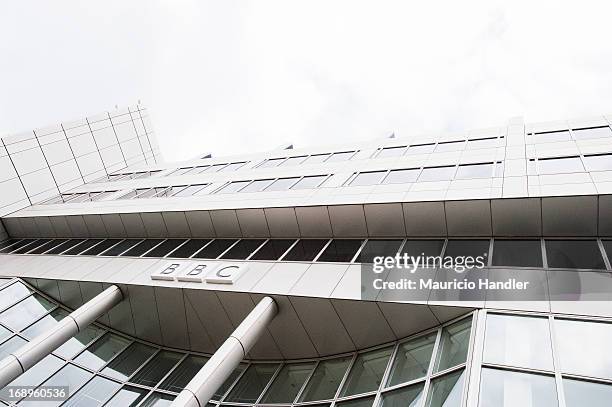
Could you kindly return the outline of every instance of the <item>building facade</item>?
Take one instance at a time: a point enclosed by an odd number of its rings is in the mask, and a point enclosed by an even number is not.
[[[193,405],[261,406],[418,407],[544,407],[609,406],[612,399],[612,265],[612,115],[586,119],[528,124],[516,118],[501,127],[444,135],[389,138],[348,145],[280,149],[269,152],[161,163],[150,127],[134,128],[141,147],[139,154],[82,177],[31,202],[3,192],[6,202],[22,202],[1,216],[7,237],[0,246],[0,358],[20,358],[22,348],[59,328],[73,310],[80,310],[111,287],[119,287],[123,298],[92,323],[80,326],[77,333],[50,350],[0,392],[0,405],[167,406],[195,382],[248,319],[263,299],[272,298],[278,313],[259,329],[255,343],[219,383],[209,401],[196,398]],[[486,286],[476,289],[423,287],[416,293],[380,285],[401,282],[407,276],[415,281],[429,279],[436,283],[528,281],[526,290]],[[396,267],[373,273],[377,257],[401,258],[404,254],[443,259],[427,267],[413,259],[408,274]],[[69,399],[40,401],[25,393],[14,394],[23,387],[67,386]],[[131,124],[143,116],[144,108],[126,110]],[[471,257],[483,263],[477,267],[464,268]],[[115,129],[114,116],[104,118]]]

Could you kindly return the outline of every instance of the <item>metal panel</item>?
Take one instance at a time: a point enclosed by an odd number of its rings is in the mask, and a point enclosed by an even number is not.
[[[263,209],[237,209],[236,213],[240,228],[243,237],[270,237],[270,232],[266,220],[265,214]]]
[[[446,236],[447,233],[444,206],[444,202],[413,202],[411,203],[403,203],[404,218],[407,236],[422,236],[426,237],[431,236]]]
[[[10,237],[25,237],[25,235],[21,226],[18,218],[11,217],[7,217],[2,219],[2,221]]]
[[[185,216],[185,213],[181,211],[175,212],[161,212],[167,229],[168,237],[191,237],[191,232]]]
[[[368,234],[365,215],[363,205],[335,205],[333,206],[328,206],[329,215],[334,237],[360,237],[367,236]]]
[[[384,315],[394,333],[397,338],[403,338],[435,326],[439,323],[434,314],[427,305],[378,302],[378,306]]]
[[[219,347],[233,331],[234,327],[219,299],[215,292],[202,289],[193,289],[183,288],[185,305],[193,313],[187,312],[190,329],[192,325],[191,322],[197,320],[197,323],[202,325],[206,329],[215,348]]]
[[[34,217],[34,219],[37,225],[40,236],[45,237],[56,237],[56,234],[52,224],[51,223],[48,217],[44,216],[39,216],[41,217]]]
[[[89,232],[86,226],[82,215],[71,215],[70,216],[66,216],[66,220],[71,231],[71,235],[74,237],[89,237]]]
[[[136,336],[143,339],[159,344],[162,342],[161,331],[154,292],[154,288],[149,286],[134,286],[128,286],[128,299],[129,297],[135,328]]]
[[[300,235],[295,209],[293,208],[264,208],[264,211],[269,229],[270,236],[278,238],[283,237],[299,237]]]
[[[231,209],[225,210],[215,210],[210,212],[211,219],[215,230],[218,237],[241,237],[242,235],[235,210]]]
[[[82,294],[81,292],[79,282],[77,281],[59,280],[58,283],[60,298],[60,302],[70,308],[75,309],[84,303],[83,302]]]
[[[540,236],[542,223],[541,216],[541,203],[540,198],[515,198],[511,199],[497,199],[491,201],[492,228],[494,236]]]
[[[187,323],[185,313],[185,305],[183,301],[183,294],[181,289],[177,288],[154,287],[154,291],[156,299],[157,307],[161,329],[162,343],[166,346],[187,349],[189,348],[189,338],[187,332]]]
[[[82,296],[83,303],[87,302],[103,291],[103,284],[99,282],[90,282],[80,281],[80,288]],[[108,326],[110,324],[110,320],[107,312],[98,318],[97,321]]]
[[[542,198],[542,212],[543,234],[546,236],[593,236],[597,234],[597,216],[598,212],[596,196],[576,196],[574,197],[556,197]]]
[[[53,216],[49,218],[54,229],[57,237],[72,237],[72,232],[68,224],[66,217],[62,216]]]
[[[121,218],[119,214],[102,214],[101,217],[107,231],[109,237],[127,237],[127,233],[125,227]]]
[[[95,237],[105,237],[109,235],[104,224],[100,215],[92,214],[87,215],[82,215],[87,228],[89,230],[90,236]]]
[[[210,322],[218,318],[224,318],[224,315],[214,314],[209,311],[206,307],[196,308],[191,300],[187,296],[186,290],[181,290],[183,294],[183,305],[184,303],[188,338],[191,350],[196,351],[210,353],[214,353],[217,349],[208,330],[211,329]]]
[[[445,202],[445,206],[447,227],[448,236],[490,236],[492,232],[491,229],[491,213],[489,200],[468,200],[464,201],[449,201]]]
[[[146,231],[142,219],[139,213],[127,213],[123,214],[120,214],[121,219],[128,237],[146,237]]]
[[[253,288],[253,291],[272,294],[286,294],[293,287],[310,265],[307,263],[284,263],[280,262],[274,264],[270,269],[259,281]]]
[[[21,225],[21,227],[23,231],[26,236],[38,236],[39,234],[38,226],[37,225],[33,218],[29,217],[21,217],[23,218],[18,218]]]
[[[121,290],[124,295],[124,299],[107,313],[109,320],[109,326],[114,329],[132,336],[136,335],[135,331],[134,322],[132,315],[130,300],[127,298],[128,290],[127,286],[123,285],[117,285]],[[107,288],[112,284],[103,283],[103,289]]]
[[[601,236],[612,236],[612,195],[603,195],[599,197],[599,217],[598,234]]]
[[[292,288],[290,292],[291,295],[325,297],[329,297],[334,289],[342,278],[349,266],[345,264],[313,264],[305,271],[300,279]]]
[[[326,206],[314,206],[310,207],[296,207],[295,210],[300,232],[302,237],[328,237],[332,235],[332,229],[328,211]]]
[[[340,317],[353,342],[359,349],[368,347],[391,341],[397,339],[381,311],[375,302],[366,301],[344,300],[333,299],[332,304]]]
[[[167,231],[165,223],[161,213],[155,212],[141,212],[141,218],[145,228],[146,232],[146,236],[152,238],[163,237],[167,237]]]
[[[185,213],[186,219],[193,237],[215,237],[216,235],[212,222],[209,211],[190,211]]]
[[[386,204],[370,204],[364,205],[364,209],[368,232],[370,237],[403,237],[406,233],[403,210],[401,203],[390,203]]]

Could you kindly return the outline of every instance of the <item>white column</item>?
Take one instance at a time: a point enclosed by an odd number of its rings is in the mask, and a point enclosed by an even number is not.
[[[0,361],[0,388],[3,388],[28,369],[34,365],[88,325],[123,299],[123,295],[118,287],[114,285],[108,288],[67,316],[51,329],[42,333],[20,348],[10,354]]]
[[[269,322],[276,316],[278,309],[274,300],[269,297],[264,297],[249,314],[202,368],[186,386],[173,402],[172,407],[205,407],[208,402],[216,391],[226,380],[256,342],[266,328]]]

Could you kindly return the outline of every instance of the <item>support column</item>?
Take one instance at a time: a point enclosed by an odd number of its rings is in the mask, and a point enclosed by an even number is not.
[[[269,297],[264,297],[249,314],[186,386],[173,402],[172,407],[205,407],[217,389],[221,386],[243,359],[264,331],[271,320],[276,316],[278,309],[274,300]]]
[[[34,338],[29,342],[0,361],[0,388],[4,387],[72,337],[122,300],[123,296],[119,288],[114,285],[105,290],[60,321],[56,326]]]

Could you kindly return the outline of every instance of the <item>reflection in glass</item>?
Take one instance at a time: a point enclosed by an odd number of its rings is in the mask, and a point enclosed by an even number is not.
[[[437,378],[432,380],[427,402],[427,407],[457,407],[461,406],[463,385],[464,381],[464,370],[460,370]]]
[[[481,374],[479,407],[517,407],[522,406],[545,407],[558,407],[555,381],[554,377],[493,369],[483,368]]]
[[[261,402],[262,403],[292,403],[314,367],[314,363],[303,363],[299,364],[285,364],[266,393]]]
[[[328,177],[325,175],[321,175],[319,176],[306,176],[301,179],[290,188],[292,189],[307,189],[316,188]]]
[[[596,240],[547,240],[545,242],[548,267],[553,268],[597,269],[605,269],[605,265],[598,244]]]
[[[466,362],[470,336],[471,322],[471,318],[466,318],[453,324],[443,328],[437,352],[435,371],[439,372],[460,364]]]
[[[403,169],[399,170],[391,170],[387,176],[383,179],[383,184],[397,184],[413,182],[417,180],[420,170],[421,169]]]
[[[4,358],[21,347],[27,343],[27,341],[23,339],[18,336],[13,336],[13,337],[0,344],[0,359]]]
[[[372,406],[374,401],[374,397],[366,397],[364,398],[354,399],[346,401],[338,402],[335,404],[336,406],[347,407],[370,407]]]
[[[52,355],[48,355],[9,384],[11,386],[21,387],[26,386],[37,386],[46,380],[64,364],[64,361],[57,357]],[[8,386],[0,390],[0,398],[6,400],[10,395]]]
[[[563,386],[565,394],[566,407],[581,407],[585,406],[592,407],[609,407],[612,399],[612,385],[575,380],[567,379],[563,379]]]
[[[102,372],[107,375],[120,380],[126,380],[155,352],[155,348],[139,343],[133,343],[117,357],[111,361],[108,366],[103,369]]]
[[[435,342],[437,336],[437,332],[405,342],[399,345],[391,370],[387,386],[391,386],[402,383],[411,381],[426,376],[429,366]]]
[[[18,300],[31,293],[30,289],[20,282],[16,282],[8,286],[7,286],[0,291],[0,309],[3,309],[10,305],[14,304]]]
[[[44,386],[68,386],[68,394],[73,394],[84,384],[88,381],[92,374],[83,369],[77,367],[71,364],[67,364],[44,383]],[[30,400],[26,399],[19,404],[25,406],[40,406],[40,401]],[[45,406],[59,406],[63,401],[45,401]]]
[[[170,371],[181,358],[181,354],[169,351],[161,351],[140,370],[138,371],[130,381],[134,383],[141,384],[146,386],[153,387]]]
[[[120,383],[97,376],[96,376],[84,386],[75,394],[71,396],[63,406],[66,407],[80,406],[85,407],[92,407],[101,406],[121,385]]]
[[[609,348],[612,343],[612,324],[608,323],[555,319],[554,327],[561,368],[564,373],[570,373],[596,377],[612,379],[612,353]]]
[[[265,189],[267,191],[283,191],[287,190],[294,184],[298,181],[299,177],[294,177],[290,178],[282,178],[278,179]]]
[[[423,383],[413,385],[389,392],[383,394],[380,407],[418,407],[421,401],[423,388]]]
[[[549,323],[547,318],[540,318],[504,315],[487,314],[484,361],[488,363],[545,370],[553,370],[552,347],[550,338]]]
[[[387,171],[376,171],[374,172],[362,172],[356,175],[353,179],[350,184],[352,186],[363,186],[376,185],[380,183],[383,177]]]
[[[93,370],[97,370],[106,364],[111,359],[125,348],[130,342],[128,339],[111,333],[107,333],[91,345],[75,359],[76,362]]]
[[[340,396],[346,396],[353,395],[375,390],[379,387],[390,356],[392,352],[392,348],[386,348],[359,354],[351,368],[349,375]]]
[[[436,167],[424,168],[419,177],[418,181],[439,181],[452,180],[454,176],[455,172],[455,166],[445,166],[441,167]]]
[[[241,363],[236,369],[234,369],[230,375],[220,387],[216,391],[212,398],[216,400],[220,400],[225,394],[232,385],[245,369],[246,365]]]
[[[34,294],[8,309],[0,314],[0,322],[4,325],[14,330],[20,330],[39,318],[47,312],[56,306],[38,294]]]
[[[485,163],[483,164],[467,164],[459,165],[457,171],[456,175],[456,179],[464,179],[485,178],[492,177],[493,171],[494,163]]]
[[[334,397],[350,363],[351,357],[338,358],[320,361],[302,394],[299,401],[301,402],[330,399]]]
[[[538,159],[538,170],[539,174],[552,174],[569,173],[584,172],[584,168],[580,157],[566,157],[562,158],[558,158]]]
[[[235,386],[227,397],[225,401],[247,403],[255,403],[261,393],[269,382],[278,367],[278,364],[252,364],[247,370]]]
[[[160,386],[161,389],[172,391],[177,393],[183,390],[186,385],[204,365],[209,358],[193,355],[189,355],[177,368],[173,370],[171,374],[164,380]]]
[[[175,397],[171,395],[159,393],[152,393],[139,407],[161,407],[170,406]]]
[[[90,324],[90,325],[84,328],[74,336],[67,341],[54,351],[54,353],[65,358],[71,358],[93,340],[104,332],[102,329]]]
[[[118,392],[113,396],[111,400],[104,405],[107,407],[132,407],[137,405],[145,397],[148,392],[148,390],[130,386],[125,386]]]
[[[492,263],[493,266],[522,267],[542,267],[542,253],[540,240],[505,240],[495,239],[494,243]]]

